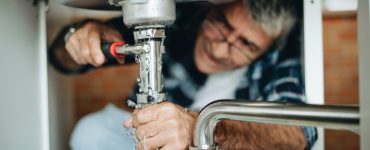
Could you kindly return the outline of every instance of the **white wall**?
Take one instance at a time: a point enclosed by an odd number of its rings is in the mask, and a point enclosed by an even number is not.
[[[48,84],[49,88],[49,102],[50,136],[50,150],[65,150],[69,149],[68,143],[71,131],[72,132],[74,120],[73,89],[73,77],[65,76],[61,74],[52,68],[52,66],[48,66],[48,76],[49,80]],[[55,7],[55,3],[53,0],[49,2],[49,11],[47,15],[47,29],[48,45],[52,45],[51,44],[61,28],[69,21],[64,16],[70,16],[72,13],[72,11],[60,11],[61,6],[57,5]],[[63,17],[57,17],[58,14]]]
[[[38,53],[37,38],[38,34],[37,23],[37,7],[33,7],[31,0],[26,1],[14,0],[2,0],[0,3],[0,50],[1,54],[0,59],[0,141],[0,150],[42,150],[42,138],[40,98],[39,78]]]
[[[69,136],[73,126],[73,116],[74,112],[73,105],[73,92],[72,87],[73,89],[72,78],[61,75],[50,67],[49,66],[49,71],[48,75],[49,79],[49,104],[50,136],[50,150],[66,150],[69,148],[68,145]]]
[[[324,68],[323,57],[323,50],[322,21],[322,0],[304,0],[304,68],[305,86],[305,90],[308,101],[308,103],[313,104],[324,104],[324,73],[323,66]],[[324,149],[324,131],[322,127],[318,127],[318,138],[313,148],[315,150],[319,150]]]
[[[1,54],[0,59],[0,150],[41,150],[50,144],[50,149],[55,150],[64,150],[68,149],[68,145],[69,133],[71,132],[73,121],[72,89],[71,78],[63,76],[57,73],[51,68],[48,69],[49,87],[49,115],[50,143],[46,143],[42,141],[42,135],[45,131],[47,127],[43,127],[41,122],[43,114],[41,114],[41,82],[39,78],[43,70],[45,74],[46,69],[40,66],[40,53],[38,47],[38,8],[32,5],[32,0],[2,0],[0,3],[0,50]],[[51,27],[56,32],[55,28]],[[49,39],[52,40],[49,34]]]

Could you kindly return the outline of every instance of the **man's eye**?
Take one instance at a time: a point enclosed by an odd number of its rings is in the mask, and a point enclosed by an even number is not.
[[[257,52],[258,50],[258,48],[253,45],[251,45],[249,46],[252,52]]]
[[[247,47],[253,51],[253,52],[258,51],[258,49],[256,45],[249,41],[245,39],[242,39],[241,41],[243,46]]]
[[[243,44],[243,45],[248,46],[251,44],[248,40],[243,39],[241,40]]]

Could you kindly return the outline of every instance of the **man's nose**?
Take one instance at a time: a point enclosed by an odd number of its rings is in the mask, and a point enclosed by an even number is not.
[[[212,52],[213,56],[217,59],[223,60],[228,59],[230,54],[229,51],[229,44],[226,42],[216,42],[212,44]]]
[[[225,40],[226,41],[229,43],[234,43],[239,37],[239,32],[238,34],[235,30],[234,32],[230,32],[230,33],[226,35]]]

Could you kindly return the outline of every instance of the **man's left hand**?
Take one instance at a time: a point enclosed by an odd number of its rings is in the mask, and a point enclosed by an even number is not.
[[[136,128],[136,135],[138,139],[137,150],[156,150],[158,147],[162,150],[182,150],[187,149],[192,142],[193,133],[193,129],[196,121],[196,113],[187,111],[182,107],[169,102],[162,102],[164,103],[152,105],[141,109],[137,109],[133,112],[132,117],[125,121],[125,126],[131,128]]]

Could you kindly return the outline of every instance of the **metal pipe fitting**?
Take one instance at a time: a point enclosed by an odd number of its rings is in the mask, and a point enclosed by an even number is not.
[[[148,53],[150,49],[148,45],[146,44],[140,44],[130,45],[126,44],[126,45],[118,47],[117,46],[117,50],[116,53],[119,54],[126,54],[124,55],[137,54]]]
[[[147,105],[159,103],[166,100],[166,96],[163,91],[162,74],[162,54],[165,52],[163,43],[165,36],[165,31],[163,25],[152,25],[148,26],[141,26],[135,27],[134,36],[136,44],[131,46],[123,46],[117,49],[117,53],[132,54],[132,53],[136,54],[136,62],[140,64],[140,76],[137,80],[139,86],[139,90],[137,94],[137,102],[135,105],[131,102],[131,106],[134,106],[137,108],[141,108]]]
[[[344,129],[353,131],[359,133],[359,106],[344,106],[322,105],[297,104],[273,102],[258,102],[242,100],[220,100],[209,104],[203,109],[198,117],[194,134],[194,146],[190,147],[191,150],[213,150],[218,149],[214,141],[214,131],[218,122],[224,120],[234,120],[251,122],[262,123],[267,123],[288,125],[307,126],[318,126],[333,129]]]
[[[118,4],[122,6],[123,18],[124,23],[128,26],[154,25],[168,25],[172,24],[175,20],[176,18],[175,1],[173,0],[123,0]]]
[[[118,10],[123,9],[115,6],[120,6],[120,4],[119,3],[123,1],[128,1],[133,4],[147,3],[148,1],[152,1],[150,0],[54,0],[57,2],[63,4],[67,6],[78,8],[90,9],[97,10]],[[218,4],[230,2],[235,0],[172,0],[178,3],[194,2],[207,1],[216,4]],[[159,0],[159,2],[163,2],[161,1]],[[141,11],[141,9],[138,10]],[[167,15],[169,14],[164,14]]]

